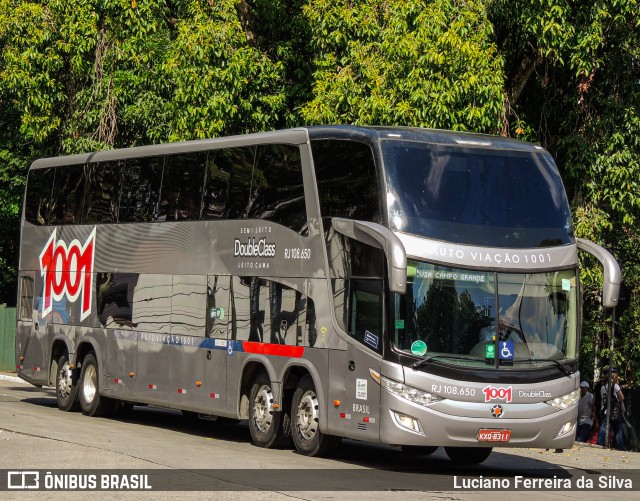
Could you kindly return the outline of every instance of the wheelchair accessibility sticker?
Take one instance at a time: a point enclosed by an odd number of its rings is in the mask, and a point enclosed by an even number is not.
[[[500,360],[509,360],[513,361],[515,357],[515,347],[513,341],[499,341],[499,356]]]

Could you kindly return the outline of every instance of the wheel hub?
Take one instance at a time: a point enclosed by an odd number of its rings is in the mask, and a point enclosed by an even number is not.
[[[312,440],[317,432],[319,423],[319,405],[317,397],[313,391],[307,391],[302,397],[298,407],[297,420],[297,426],[300,433],[305,440]]]
[[[68,398],[71,392],[72,383],[71,376],[71,372],[68,361],[63,364],[63,365],[58,372],[58,392],[60,396],[64,399]]]
[[[97,389],[97,373],[96,369],[94,365],[89,365],[85,370],[82,385],[83,395],[87,403],[93,402],[96,395]]]
[[[257,428],[261,433],[266,433],[269,429],[273,420],[274,409],[273,404],[273,396],[270,387],[264,384],[258,391],[254,400],[254,421]]]

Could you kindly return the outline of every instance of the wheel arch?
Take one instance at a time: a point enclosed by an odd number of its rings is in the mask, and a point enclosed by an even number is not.
[[[319,423],[321,431],[326,431],[328,423],[328,413],[329,409],[327,403],[323,384],[320,375],[314,365],[310,362],[306,360],[296,360],[287,365],[284,370],[283,377],[283,401],[291,403],[294,392],[300,380],[305,376],[309,376],[313,382],[321,410]],[[290,412],[290,408],[284,411]]]
[[[56,376],[59,358],[66,353],[68,359],[70,352],[68,340],[62,336],[56,336],[53,340],[51,346],[48,380],[50,386],[55,386],[56,382]]]
[[[98,385],[98,390],[102,395],[104,388],[103,377],[106,366],[106,362],[102,355],[102,351],[96,340],[90,337],[86,337],[79,342],[77,347],[76,360],[77,367],[81,369],[84,358],[88,353],[93,352],[95,356],[98,367],[100,378]]]
[[[256,378],[261,373],[265,373],[268,377],[270,381],[277,382],[275,369],[265,356],[260,356],[248,358],[242,368],[242,373],[237,402],[237,414],[240,419],[248,419],[248,412],[249,398],[252,385]],[[279,399],[279,392],[275,396]]]

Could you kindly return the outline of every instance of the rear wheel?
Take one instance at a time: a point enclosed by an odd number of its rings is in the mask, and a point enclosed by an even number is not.
[[[94,353],[88,353],[83,360],[79,389],[79,400],[81,409],[84,414],[90,416],[99,416],[104,415],[111,411],[113,407],[113,401],[106,397],[101,396],[99,392],[99,369]]]
[[[463,464],[477,464],[481,463],[487,459],[492,451],[492,447],[482,448],[460,447],[445,447],[445,451],[447,455],[452,461]]]
[[[78,403],[77,396],[78,392],[77,379],[75,372],[71,369],[67,355],[61,355],[58,361],[56,376],[56,395],[58,408],[63,411],[70,411],[78,409]]]
[[[282,425],[283,413],[275,411],[274,404],[274,398],[271,386],[271,382],[266,374],[262,373],[256,379],[252,387],[250,395],[249,418],[249,427],[253,443],[258,446],[268,448],[279,447],[286,439]]]
[[[320,408],[314,384],[310,376],[304,376],[300,381],[293,396],[292,407],[291,426],[292,436],[296,449],[302,454],[309,456],[325,456],[334,451],[340,442],[340,437],[325,435],[319,430]]]

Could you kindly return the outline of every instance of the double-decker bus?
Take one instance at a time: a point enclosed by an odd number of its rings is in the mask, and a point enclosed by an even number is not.
[[[428,455],[441,445],[452,460],[477,463],[487,458],[493,446],[564,448],[573,444],[579,395],[580,293],[577,250],[581,248],[597,256],[604,266],[603,305],[615,306],[621,271],[612,256],[601,247],[574,237],[566,194],[552,157],[541,147],[500,137],[401,127],[320,126],[197,141],[156,145],[36,160],[29,170],[21,227],[16,358],[19,376],[36,385],[55,385],[59,409],[94,416],[129,408],[134,404],[161,406],[212,419],[247,419],[253,443],[270,448],[291,440],[304,455],[330,454],[342,437],[387,444]]]

